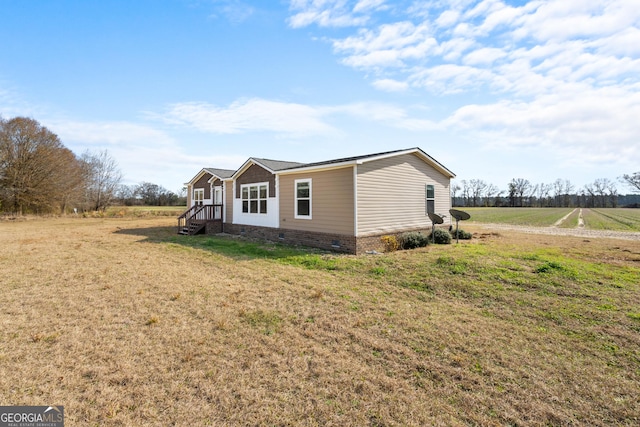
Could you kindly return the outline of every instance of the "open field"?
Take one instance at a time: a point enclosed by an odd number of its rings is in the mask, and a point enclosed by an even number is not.
[[[481,223],[506,224],[524,226],[551,227],[564,217],[569,215],[564,221],[556,226],[564,228],[578,227],[578,218],[580,209],[568,208],[461,208],[471,214],[471,221]],[[582,208],[585,229],[636,232],[640,232],[640,209],[612,208],[604,208],[592,209]]]
[[[166,216],[176,217],[181,214],[186,210],[186,206],[110,206],[103,215],[109,217],[127,217]]]
[[[628,231],[640,231],[640,209],[606,209],[601,208],[597,209],[592,209],[584,210],[583,215],[586,228],[594,229]]]
[[[489,223],[506,224],[528,226],[551,226],[566,215],[572,212],[574,208],[509,208],[477,207],[475,208],[458,208],[471,214],[471,221],[483,223]]]
[[[65,405],[66,426],[248,425],[445,426],[639,425],[640,414],[640,242],[495,232],[465,224],[476,236],[469,242],[373,256],[332,255],[218,237],[175,235],[175,218],[150,217],[146,218],[73,218],[0,222],[0,368],[0,405]]]

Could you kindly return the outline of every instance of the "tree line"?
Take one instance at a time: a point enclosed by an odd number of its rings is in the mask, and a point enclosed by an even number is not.
[[[0,212],[16,215],[30,214],[63,214],[75,211],[103,211],[109,206],[115,203],[130,205],[139,204],[162,205],[185,204],[184,199],[160,186],[147,182],[134,186],[121,185],[122,175],[117,163],[106,150],[95,153],[87,151],[80,155],[75,154],[62,144],[58,136],[32,118],[18,117],[6,120],[0,117]]]
[[[85,210],[103,210],[111,202],[122,176],[115,161],[104,151],[96,153],[86,152],[78,156],[62,144],[58,136],[32,118],[18,117],[7,120],[0,117],[0,211],[21,215],[27,213],[43,214],[48,213],[63,213],[73,208]]]
[[[144,182],[134,185],[121,185],[116,194],[116,203],[126,206],[182,206],[186,205],[186,190],[185,188],[178,194],[168,190],[161,186],[150,182]]]
[[[621,205],[640,205],[640,195],[620,195],[616,183],[606,178],[597,179],[581,188],[577,188],[567,179],[558,179],[551,183],[543,183],[533,184],[529,180],[521,178],[514,178],[508,183],[507,190],[503,190],[494,185],[479,179],[463,180],[458,183],[453,183],[451,187],[451,194],[454,206],[471,207],[488,206],[495,207],[606,207],[617,207]],[[640,172],[623,175],[620,180],[636,191],[640,191]]]

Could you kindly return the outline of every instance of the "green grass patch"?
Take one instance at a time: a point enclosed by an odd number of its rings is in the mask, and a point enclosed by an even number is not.
[[[283,320],[277,312],[270,311],[256,310],[255,311],[243,312],[240,313],[240,317],[247,323],[256,328],[266,335],[271,335],[279,331],[279,329]]]
[[[607,209],[583,209],[583,217],[586,227],[590,229],[623,231],[636,232],[640,232],[640,209],[628,209],[618,208],[616,209],[611,208]]]
[[[486,208],[465,208],[463,209],[471,215],[470,221],[482,223],[496,223],[527,226],[538,226],[542,227],[551,226],[557,221],[571,212],[574,208]]]

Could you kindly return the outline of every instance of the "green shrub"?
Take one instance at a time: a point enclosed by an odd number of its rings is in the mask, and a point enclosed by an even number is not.
[[[412,249],[427,246],[429,242],[428,238],[424,235],[418,232],[409,232],[401,235],[400,241],[400,245],[402,249]]]
[[[468,240],[472,239],[472,234],[461,229],[458,229],[458,239]],[[451,230],[451,234],[452,238],[456,239],[456,232],[455,228]]]
[[[451,241],[451,235],[446,231],[442,229],[438,228],[437,227],[429,237],[429,240],[437,244],[449,244]]]

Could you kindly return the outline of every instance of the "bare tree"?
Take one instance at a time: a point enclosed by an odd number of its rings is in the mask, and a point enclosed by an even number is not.
[[[522,207],[524,202],[524,198],[525,194],[528,194],[531,188],[531,183],[527,180],[522,178],[512,179],[512,180],[509,184],[509,191],[510,205]]]
[[[493,184],[487,184],[485,188],[483,197],[484,201],[484,206],[489,207],[487,206],[496,205],[496,200],[502,192],[498,187]]]
[[[470,187],[469,183],[465,180],[461,181],[462,188],[463,206],[467,206],[468,205],[468,201],[470,194]]]
[[[85,165],[87,173],[86,200],[90,209],[96,211],[100,210],[104,211],[111,203],[115,196],[122,178],[122,174],[115,160],[105,150],[95,154],[86,151],[81,158]]]
[[[478,179],[470,179],[469,184],[472,200],[472,206],[477,207],[487,186],[486,182],[482,180]]]
[[[629,175],[630,174],[625,174],[622,176],[622,180],[628,185],[636,191],[640,191],[640,171]]]
[[[550,193],[552,189],[552,184],[539,183],[536,187],[536,196],[539,207],[549,206],[549,201]]]
[[[452,200],[452,204],[455,204],[458,191],[462,190],[461,189],[460,185],[456,183],[453,183],[450,188],[451,196]],[[182,197],[180,194],[179,197]]]
[[[607,186],[607,190],[609,194],[609,197],[611,205],[614,208],[618,206],[618,190],[614,182],[609,180],[608,179]]]
[[[571,194],[575,191],[575,187],[569,180],[565,180],[564,183],[564,189],[563,193],[564,199],[564,205],[565,207],[569,207],[572,205],[571,200]]]
[[[9,120],[0,119],[0,197],[4,209],[19,214],[27,212],[41,213],[52,212],[58,209],[65,209],[68,198],[82,181],[79,160],[60,141],[58,137],[34,119],[22,117],[17,117]]]

